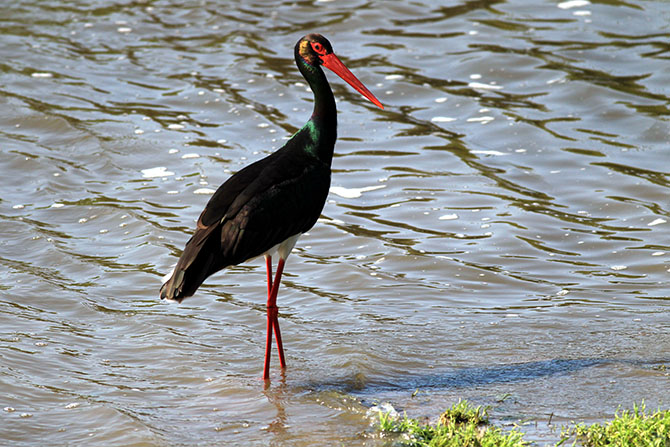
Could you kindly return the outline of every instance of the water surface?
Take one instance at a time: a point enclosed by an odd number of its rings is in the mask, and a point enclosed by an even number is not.
[[[670,119],[670,10],[665,2],[533,2],[529,1],[397,2],[247,2],[238,6],[211,2],[107,2],[90,0],[67,4],[55,1],[23,2],[3,8],[0,43],[0,179],[0,395],[0,436],[14,445],[305,445],[385,445],[370,426],[369,407],[385,401],[415,417],[434,417],[460,398],[492,407],[493,420],[505,424],[520,423],[540,445],[557,440],[556,426],[571,420],[602,421],[618,409],[644,400],[649,408],[669,407],[670,379],[663,366],[670,363]],[[313,99],[293,62],[293,46],[301,36],[315,30],[327,36],[348,66],[386,105],[381,111],[329,72],[339,111],[339,137],[333,167],[333,188],[319,223],[300,240],[288,262],[278,304],[289,369],[282,375],[274,365],[267,388],[260,378],[265,334],[264,264],[259,260],[212,276],[194,297],[177,306],[157,299],[161,280],[175,262],[211,192],[232,173],[275,150],[308,119]]]

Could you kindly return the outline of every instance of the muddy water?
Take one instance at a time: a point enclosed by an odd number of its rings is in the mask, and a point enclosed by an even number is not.
[[[0,39],[0,179],[0,437],[13,445],[314,445],[385,445],[370,427],[369,407],[386,401],[411,415],[433,417],[460,398],[491,406],[493,419],[505,425],[525,421],[524,429],[541,444],[557,440],[556,426],[569,420],[600,421],[617,409],[644,400],[651,409],[670,405],[670,378],[662,366],[670,364],[670,129],[669,10],[665,2],[449,2],[256,2],[230,7],[213,2],[78,2],[34,1],[3,8]],[[332,190],[320,222],[300,240],[289,261],[278,304],[289,367],[283,376],[275,367],[269,387],[260,382],[264,334],[264,266],[259,260],[211,277],[195,296],[179,306],[159,302],[160,278],[171,269],[210,193],[233,172],[276,149],[308,118],[312,99],[291,58],[297,38],[312,30],[325,34],[348,65],[387,107],[379,111],[329,73],[340,111]]]

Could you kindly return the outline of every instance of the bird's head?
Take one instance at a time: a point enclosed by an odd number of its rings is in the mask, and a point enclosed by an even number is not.
[[[297,45],[298,53],[307,64],[313,66],[323,65],[328,60],[331,55],[334,55],[332,46],[328,40],[323,36],[316,33],[312,33],[301,38]]]
[[[323,66],[332,71],[348,83],[369,100],[379,107],[383,109],[383,105],[380,102],[351,72],[334,53],[330,42],[323,36],[316,33],[312,33],[301,38],[296,45],[296,57],[301,59],[312,71],[315,67]]]

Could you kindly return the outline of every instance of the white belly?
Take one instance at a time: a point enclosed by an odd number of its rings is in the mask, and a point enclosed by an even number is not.
[[[299,233],[295,235],[288,238],[265,252],[263,256],[272,256],[278,254],[280,259],[286,260],[291,252],[297,241],[302,234],[303,233]]]

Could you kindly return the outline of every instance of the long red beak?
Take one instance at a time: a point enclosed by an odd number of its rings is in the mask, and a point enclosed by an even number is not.
[[[364,96],[373,103],[382,109],[384,108],[380,101],[357,79],[335,54],[332,53],[320,56],[323,63],[323,66],[331,70]]]

